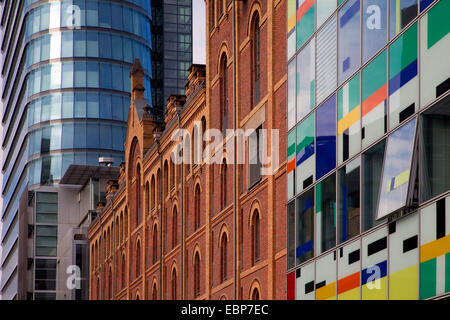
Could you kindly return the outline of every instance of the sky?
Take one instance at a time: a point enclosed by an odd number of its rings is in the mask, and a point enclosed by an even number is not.
[[[206,37],[205,28],[206,30],[205,19],[205,0],[192,0],[193,10],[193,63],[200,64],[206,64],[206,49],[205,47]]]

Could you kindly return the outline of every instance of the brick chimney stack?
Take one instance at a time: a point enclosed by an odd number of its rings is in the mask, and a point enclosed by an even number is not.
[[[140,59],[135,59],[132,68],[130,72],[131,84],[131,90],[132,100],[141,99],[145,98],[144,97],[144,93],[145,89],[143,85],[144,71],[144,70],[139,60]]]

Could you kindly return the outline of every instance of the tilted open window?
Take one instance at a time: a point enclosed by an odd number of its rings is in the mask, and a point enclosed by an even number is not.
[[[379,196],[377,212],[377,220],[381,219],[392,213],[411,205],[413,201],[413,194],[417,171],[416,169],[417,153],[415,151],[417,147],[417,141],[416,136],[417,118],[414,118],[391,134],[387,139],[386,148],[383,165],[382,176],[382,181]]]

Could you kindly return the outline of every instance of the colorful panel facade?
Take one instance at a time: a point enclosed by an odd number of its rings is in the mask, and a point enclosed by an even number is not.
[[[338,300],[359,300],[361,293],[361,258],[361,251],[360,242],[359,240],[346,245],[338,250],[338,269],[337,292]]]
[[[435,5],[420,19],[420,54],[421,60],[420,77],[421,87],[420,94],[422,107],[426,105],[446,92],[450,87],[450,59],[442,59],[442,57],[448,57],[450,50],[450,24],[447,22],[450,15],[450,1],[440,1]]]
[[[316,178],[319,179],[336,167],[336,95],[333,95],[321,106],[316,110],[316,147],[317,151],[316,164]]]
[[[295,296],[296,300],[316,300],[315,283],[315,263],[306,264],[306,265],[296,270],[295,275],[296,275],[295,284]]]
[[[362,43],[362,58],[364,64],[366,62],[387,43],[387,29],[388,21],[387,23],[388,11],[387,0],[363,0],[363,6],[362,11],[363,17],[362,30],[363,36]]]
[[[418,66],[417,47],[418,43],[417,30],[417,24],[414,24],[399,37],[389,48],[389,120],[390,128],[394,127],[410,116],[414,114],[418,104]]]
[[[296,25],[296,37],[297,49],[303,46],[307,39],[313,34],[315,26],[315,0],[297,0]]]
[[[326,255],[317,259],[316,264],[316,300],[336,300],[336,287],[337,283],[336,270],[336,252],[334,251]]]
[[[361,115],[360,92],[360,74],[357,74],[338,91],[337,120],[338,158],[338,162],[339,164],[358,153],[361,149]]]
[[[362,74],[362,142],[363,148],[367,146],[383,135],[386,130],[387,87],[387,56],[386,51],[384,51],[380,54],[363,69]]]
[[[288,181],[287,195],[288,199],[292,198],[294,196],[295,186],[295,169],[296,163],[295,142],[296,134],[295,130],[289,133],[287,139],[287,160],[288,164],[287,171],[287,183]]]
[[[297,87],[296,91],[297,97],[297,122],[304,118],[315,106],[315,41],[312,40],[300,51],[297,57],[297,71],[296,75],[297,83]]]
[[[313,113],[297,126],[296,133],[297,137],[296,162],[296,193],[300,192],[310,185],[315,181],[315,168],[316,164],[315,153],[315,131],[314,114]]]

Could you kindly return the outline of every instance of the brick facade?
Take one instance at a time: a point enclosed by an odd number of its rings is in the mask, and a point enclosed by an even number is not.
[[[106,206],[100,208],[100,217],[90,226],[90,299],[252,299],[286,299],[286,182],[285,177],[286,151],[286,47],[284,43],[286,24],[286,0],[235,1],[236,26],[236,49],[233,48],[233,1],[216,0],[214,17],[212,17],[211,0],[206,0],[206,17],[206,66],[192,65],[186,88],[186,95],[173,95],[169,97],[164,121],[158,121],[143,103],[142,70],[137,61],[131,71],[132,95],[125,146],[125,158],[118,181],[109,183]],[[176,165],[171,160],[170,155],[177,142],[171,140],[172,134],[180,127],[190,132],[190,157],[194,156],[194,125],[201,131],[202,119],[208,128],[223,128],[226,117],[227,128],[258,129],[279,129],[279,165],[273,175],[264,175],[256,182],[251,183],[249,165],[207,164],[204,160],[197,164]],[[259,98],[255,90],[255,27],[259,24]],[[258,234],[259,254],[255,260],[255,234]],[[226,150],[224,157],[229,164],[233,160],[230,151]],[[253,222],[255,213],[259,218],[258,233]],[[235,110],[233,106],[233,79],[236,87]],[[246,146],[245,159],[251,157]],[[226,69],[221,66],[221,61],[226,61]],[[226,75],[228,85],[223,84]]]

